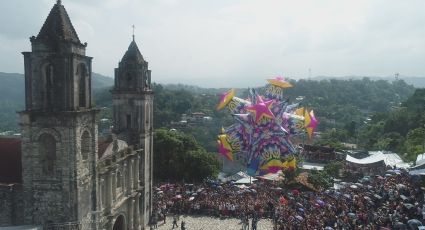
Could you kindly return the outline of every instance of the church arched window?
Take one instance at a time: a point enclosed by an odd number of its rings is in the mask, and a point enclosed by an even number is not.
[[[133,76],[129,73],[127,73],[126,76],[126,86],[129,88],[134,88],[134,83]]]
[[[123,182],[122,173],[119,171],[117,171],[116,178],[116,189],[118,193],[122,192]]]
[[[87,105],[87,97],[88,79],[88,74],[86,66],[84,64],[80,64],[78,67],[77,74],[79,78],[79,107],[86,107]]]
[[[42,166],[42,170],[43,174],[48,175],[52,175],[54,171],[56,159],[56,141],[55,139],[52,135],[45,133],[39,137],[39,150],[40,162]]]
[[[42,69],[43,74],[42,87],[41,93],[42,91],[43,108],[48,108],[52,106],[53,98],[54,97],[53,92],[53,75],[54,75],[53,71],[53,67],[50,63],[46,63],[48,64],[43,65],[43,71]]]
[[[83,160],[87,160],[89,155],[91,151],[91,140],[90,133],[88,131],[84,131],[81,137],[81,152],[82,158]]]

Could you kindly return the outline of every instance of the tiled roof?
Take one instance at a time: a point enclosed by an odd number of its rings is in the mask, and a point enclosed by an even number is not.
[[[54,5],[50,12],[39,33],[36,39],[38,40],[51,41],[63,40],[81,43],[76,32],[66,11],[66,10],[59,0],[58,3]]]
[[[22,176],[21,153],[21,138],[0,138],[0,183],[20,183],[22,180]]]

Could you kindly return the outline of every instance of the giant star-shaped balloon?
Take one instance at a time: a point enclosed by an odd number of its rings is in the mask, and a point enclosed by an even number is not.
[[[217,110],[220,110],[226,106],[232,99],[235,95],[235,91],[236,90],[232,89],[226,92],[221,94],[219,100],[219,104],[217,106]]]
[[[315,129],[317,127],[318,123],[318,121],[315,116],[313,110],[311,110],[309,114],[310,116],[310,122],[307,127],[309,127]]]
[[[225,134],[221,134],[218,136],[219,140],[217,140],[218,146],[218,152],[228,159],[228,160],[233,161],[233,156],[232,149],[230,145],[230,144],[227,139],[227,135]]]
[[[260,120],[264,117],[270,118],[271,119],[275,118],[274,114],[272,113],[270,109],[273,103],[273,100],[263,101],[263,99],[259,96],[257,96],[257,100],[256,104],[247,107],[246,109],[251,112],[254,113],[255,117],[255,122],[258,124]]]
[[[276,77],[272,79],[267,79],[268,82],[273,85],[283,88],[287,88],[294,87],[289,82],[285,81],[283,77],[279,76]]]
[[[309,121],[306,127],[307,132],[310,139],[312,138],[314,131],[316,128],[318,124],[318,122],[314,114],[313,110],[306,114],[307,118],[308,116],[307,120],[309,120]]]

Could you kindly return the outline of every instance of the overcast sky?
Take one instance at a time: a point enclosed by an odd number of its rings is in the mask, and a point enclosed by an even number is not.
[[[87,55],[93,57],[93,71],[113,77],[113,70],[131,42],[132,24],[136,26],[136,41],[152,72],[153,81],[161,83],[180,83],[212,87],[237,87],[260,86],[265,84],[265,79],[278,75],[293,78],[308,78],[310,68],[312,77],[320,75],[333,76],[357,75],[362,76],[391,76],[398,72],[402,75],[417,76],[425,76],[425,0],[354,0],[350,1],[338,0],[62,0],[81,41],[88,43]],[[30,50],[29,37],[37,34],[56,0],[1,0],[0,17],[0,72],[14,72],[23,73],[23,58],[20,52]]]

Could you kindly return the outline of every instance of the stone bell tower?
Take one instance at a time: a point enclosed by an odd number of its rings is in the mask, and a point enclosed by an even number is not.
[[[91,66],[92,58],[85,55],[86,44],[81,43],[66,11],[60,0],[58,0],[51,10],[38,35],[30,38],[32,48],[31,52],[23,52],[25,67],[25,110],[21,112],[23,184],[25,214],[25,224],[52,224],[68,222],[80,222],[93,218],[92,213],[97,210],[96,189],[96,169],[98,132],[96,118],[97,110],[93,109],[91,101]]]
[[[133,39],[118,66],[115,70],[115,81],[114,88],[111,90],[113,101],[114,132],[122,139],[139,152],[140,162],[140,170],[139,174],[141,191],[141,196],[139,205],[142,216],[142,223],[147,224],[152,210],[152,168],[153,160],[152,156],[153,148],[152,137],[153,115],[153,92],[151,88],[151,70],[148,69],[148,62],[145,61],[136,43],[133,34]]]

